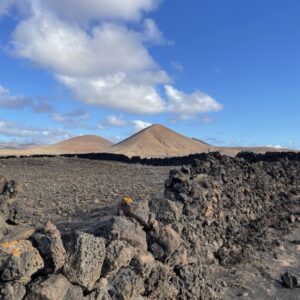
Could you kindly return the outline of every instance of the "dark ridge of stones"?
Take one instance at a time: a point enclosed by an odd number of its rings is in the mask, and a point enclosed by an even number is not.
[[[247,262],[255,251],[270,251],[275,247],[281,247],[280,235],[276,241],[270,238],[268,228],[276,228],[281,234],[291,231],[299,219],[294,216],[293,211],[300,203],[300,155],[292,153],[263,155],[241,154],[236,159],[216,154],[203,155],[200,159],[193,159],[190,166],[186,166],[179,170],[172,170],[165,182],[165,197],[147,201],[143,199],[137,201],[126,196],[120,203],[116,215],[101,217],[92,223],[87,222],[80,230],[66,232],[62,235],[51,222],[24,235],[10,235],[4,230],[1,237],[0,249],[0,299],[53,300],[83,299],[88,300],[122,299],[126,300],[199,299],[212,300],[221,299],[226,285],[223,280],[214,277],[213,270],[218,267],[228,270],[236,265]],[[10,184],[2,178],[2,204],[6,202],[6,207],[0,212],[2,226],[11,230],[11,225],[7,225],[7,220],[12,219],[11,211],[15,214],[20,212],[11,210],[11,205],[16,199],[15,184]],[[286,272],[281,278],[283,285],[288,289],[299,288],[299,279],[296,275]],[[22,228],[23,224],[16,224],[16,228]],[[139,160],[135,158],[130,162]]]
[[[206,160],[210,157],[214,157],[219,160],[222,156],[219,152],[212,152],[210,153],[198,153],[180,157],[152,158],[142,158],[137,156],[131,157],[131,158],[121,154],[105,153],[72,154],[52,155],[34,155],[22,156],[0,156],[0,159],[23,158],[49,158],[58,157],[79,158],[92,160],[107,161],[112,161],[125,163],[130,164],[137,164],[153,166],[177,166],[188,165],[192,164],[195,159],[202,160]],[[262,161],[265,162],[270,162],[270,163],[284,160],[295,161],[300,161],[300,152],[294,152],[268,152],[264,154],[259,154],[251,152],[241,152],[237,154],[236,158],[242,159],[251,163]]]

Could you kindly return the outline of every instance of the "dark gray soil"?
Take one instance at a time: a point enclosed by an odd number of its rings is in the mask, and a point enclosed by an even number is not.
[[[173,167],[160,167],[142,166],[138,164],[127,164],[116,162],[95,161],[82,159],[56,157],[58,158],[15,158],[4,160],[0,160],[0,174],[8,178],[14,179],[20,186],[20,191],[18,197],[18,204],[23,207],[17,211],[23,213],[19,217],[28,222],[33,224],[40,223],[50,220],[54,222],[88,218],[90,214],[98,214],[100,208],[115,205],[122,200],[123,196],[127,195],[137,200],[142,199],[149,199],[163,194],[164,188],[164,182]]]

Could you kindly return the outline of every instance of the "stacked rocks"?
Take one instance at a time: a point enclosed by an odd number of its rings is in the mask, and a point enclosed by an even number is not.
[[[53,223],[48,222],[41,228],[26,231],[14,239],[4,233],[4,239],[0,246],[0,299],[59,300],[79,299],[94,300],[125,299],[221,299],[224,282],[213,277],[212,270],[217,267],[226,268],[247,260],[254,250],[267,251],[273,242],[268,236],[267,228],[273,226],[285,232],[298,221],[290,216],[294,206],[299,206],[300,194],[300,163],[296,161],[291,162],[285,159],[270,163],[261,161],[249,162],[242,158],[231,158],[212,154],[202,161],[196,160],[191,166],[172,171],[165,183],[165,197],[147,201],[124,197],[119,206],[117,214],[101,218],[92,223],[87,220],[87,224],[80,229],[61,234]],[[286,286],[293,288],[299,285],[298,279],[284,274],[283,280]]]

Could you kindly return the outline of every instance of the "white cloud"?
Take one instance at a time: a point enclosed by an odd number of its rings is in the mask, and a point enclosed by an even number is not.
[[[134,127],[134,132],[138,132],[152,125],[153,124],[145,121],[139,120],[133,120],[135,121],[131,121],[131,122]]]
[[[27,107],[31,107],[33,104],[32,100],[30,98],[19,95],[12,95],[9,90],[0,85],[0,108],[9,109],[23,109]]]
[[[19,56],[30,60],[51,70],[60,75],[78,77],[82,76],[86,77],[112,74],[122,72],[138,72],[157,68],[156,64],[140,40],[135,32],[129,30],[124,26],[106,23],[93,29],[90,35],[76,25],[63,22],[53,16],[45,14],[45,15],[38,14],[28,20],[22,21],[17,27],[14,33],[12,43],[15,53]]]
[[[118,127],[126,127],[127,125],[127,121],[121,116],[110,115],[103,121],[99,123],[98,128],[103,129],[109,126]]]
[[[1,85],[0,86],[0,93],[1,97],[3,95],[5,95],[9,93],[9,90],[5,88]]]
[[[48,10],[54,11],[62,18],[74,21],[87,21],[103,19],[137,20],[140,19],[143,13],[148,12],[156,8],[160,1],[158,0],[75,0],[42,0],[42,2],[38,1]]]
[[[0,108],[4,109],[19,110],[25,109],[27,108],[33,110],[34,112],[41,113],[47,113],[54,112],[54,109],[50,104],[43,100],[35,100],[31,98],[21,95],[16,95],[12,94],[9,90],[1,85],[0,86]]]
[[[82,78],[60,77],[60,80],[75,93],[78,98],[89,104],[101,106],[138,114],[145,114],[158,113],[162,111],[164,107],[164,103],[160,96],[152,85],[145,83],[136,83],[129,78],[124,74],[116,74],[115,76],[111,76],[100,78],[90,79]]]
[[[60,82],[70,88],[80,100],[93,105],[103,106],[135,113],[156,113],[161,111],[163,107],[163,101],[156,90],[155,85],[169,82],[170,80],[167,74],[158,67],[142,43],[138,34],[129,30],[124,26],[106,23],[93,29],[90,35],[78,26],[71,25],[61,21],[54,16],[38,14],[28,20],[21,22],[15,31],[12,45],[16,54],[52,70]]]
[[[177,90],[171,85],[172,81],[166,72],[160,68],[148,51],[145,42],[160,44],[168,43],[163,34],[159,29],[154,20],[148,18],[140,22],[143,28],[142,32],[128,28],[124,22],[119,22],[121,18],[125,20],[138,19],[146,12],[151,10],[161,1],[151,0],[63,0],[26,0],[31,6],[31,11],[27,17],[20,21],[13,35],[11,46],[15,54],[34,63],[52,71],[58,81],[70,89],[79,100],[88,104],[136,114],[172,113],[185,120],[192,117],[199,113],[206,113],[222,109],[222,105],[208,95],[198,92],[186,94]],[[96,25],[84,26],[80,19],[97,20]],[[160,91],[165,84],[166,99]],[[70,12],[74,17],[71,22]]]
[[[282,146],[277,144],[278,145],[268,144],[270,145],[266,145],[266,147],[278,149],[282,149],[283,147]]]
[[[69,136],[66,131],[62,129],[50,128],[38,128],[30,126],[27,126],[23,124],[18,124],[10,122],[4,120],[0,120],[0,135],[9,137],[13,137],[20,138],[29,142],[39,143],[50,142],[54,142],[63,138],[68,138]]]
[[[193,117],[199,113],[205,113],[217,111],[222,110],[223,106],[210,96],[204,93],[200,92],[195,92],[191,94],[187,94],[180,91],[169,85],[165,85],[165,89],[168,100],[168,102],[166,110],[172,113],[180,115],[184,119],[188,119]]]
[[[159,45],[170,44],[170,42],[166,40],[163,33],[162,33],[153,19],[147,18],[146,18],[143,23],[144,31],[142,35],[142,40],[144,40],[151,43]]]
[[[54,112],[51,114],[52,119],[56,121],[65,125],[65,127],[70,128],[91,128],[93,127],[86,124],[86,120],[89,119],[90,115],[88,112],[83,109],[74,109],[72,110],[64,113]]]

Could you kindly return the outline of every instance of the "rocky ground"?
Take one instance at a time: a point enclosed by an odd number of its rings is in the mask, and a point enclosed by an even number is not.
[[[273,162],[256,161],[251,163],[242,158],[233,158],[211,154],[201,161],[197,160],[192,165],[170,171],[170,167],[154,167],[62,158],[40,159],[12,159],[0,161],[0,173],[12,181],[0,177],[0,299],[38,299],[45,300],[163,299],[300,299],[300,159],[289,160],[283,155]]]
[[[50,220],[54,222],[76,219],[82,220],[87,218],[91,215],[96,215],[102,212],[102,208],[106,208],[116,204],[126,195],[133,197],[135,199],[150,199],[158,195],[162,195],[164,190],[164,181],[172,167],[150,167],[146,166],[125,164],[116,162],[94,161],[81,159],[56,157],[58,158],[15,158],[4,160],[0,160],[0,175],[13,179],[18,183],[20,191],[18,195],[19,214],[16,218],[21,219],[33,224],[42,223]]]

